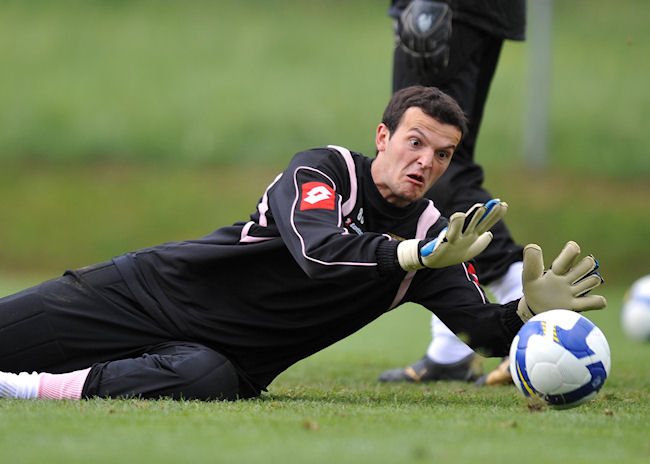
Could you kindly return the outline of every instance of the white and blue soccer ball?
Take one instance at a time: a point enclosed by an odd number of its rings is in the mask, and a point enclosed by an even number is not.
[[[637,279],[626,293],[621,310],[621,323],[623,331],[627,337],[639,341],[643,341],[650,342],[650,275]]]
[[[575,407],[594,398],[603,385],[610,372],[611,362],[609,345],[602,331],[588,319],[573,311],[558,309],[541,313],[525,323],[513,340],[510,351],[510,370],[514,383],[524,396],[541,398],[549,407],[560,409]]]

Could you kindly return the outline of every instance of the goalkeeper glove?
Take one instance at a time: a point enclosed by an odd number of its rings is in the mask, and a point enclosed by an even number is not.
[[[483,204],[476,204],[465,213],[455,213],[451,216],[448,227],[444,228],[436,238],[427,242],[416,239],[403,240],[397,247],[397,255],[400,266],[407,271],[419,270],[425,267],[432,268],[440,268],[461,263],[469,260],[483,251],[492,240],[492,234],[488,230],[504,216],[507,210],[507,203],[495,199]],[[464,229],[466,218],[470,218],[468,224]]]
[[[542,250],[538,245],[530,244],[524,247],[522,281],[524,296],[519,300],[517,314],[525,322],[535,315],[548,310],[557,309],[566,309],[578,312],[605,308],[607,299],[599,295],[585,295],[590,291],[604,282],[597,270],[599,266],[597,261],[591,254],[579,261],[580,248],[576,242],[569,241],[554,261],[548,271],[544,271]]]

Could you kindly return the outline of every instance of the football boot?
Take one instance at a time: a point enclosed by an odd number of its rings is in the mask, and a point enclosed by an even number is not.
[[[487,374],[481,376],[474,382],[478,386],[488,385],[486,386],[503,385],[512,384],[513,382],[509,366],[509,357],[504,357],[499,365],[493,370]]]
[[[475,382],[482,374],[482,360],[479,355],[472,353],[470,355],[454,363],[444,364],[433,361],[426,355],[421,359],[413,364],[403,368],[387,370],[381,374],[378,380],[381,382],[421,382],[444,381],[456,381]]]

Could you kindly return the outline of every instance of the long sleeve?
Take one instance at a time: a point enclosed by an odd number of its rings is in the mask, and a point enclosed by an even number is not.
[[[365,279],[378,277],[378,252],[380,248],[386,254],[390,254],[390,247],[396,248],[398,242],[387,236],[377,233],[350,234],[344,225],[343,205],[350,197],[353,186],[349,167],[338,152],[328,149],[317,149],[300,153],[294,157],[288,168],[268,192],[268,207],[280,235],[294,258],[303,270],[312,278],[356,278]]]
[[[437,316],[470,347],[488,356],[503,356],[507,354],[512,339],[522,325],[522,321],[516,313],[518,300],[502,305],[490,303],[480,286],[476,275],[471,264],[465,263],[436,270],[419,270],[407,295],[408,300],[422,304]]]

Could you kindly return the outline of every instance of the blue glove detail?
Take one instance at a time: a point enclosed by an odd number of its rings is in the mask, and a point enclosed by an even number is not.
[[[429,256],[434,250],[437,242],[437,236],[436,238],[424,245],[420,250],[420,255],[423,257]],[[447,230],[447,226],[443,229],[442,229],[441,233]]]
[[[595,266],[591,272],[587,274],[582,278],[578,281],[581,281],[590,276],[595,275],[599,277],[600,279],[601,284],[605,282],[602,276],[597,270],[600,266],[598,261],[593,255],[589,255],[594,259],[595,263]],[[588,294],[591,290],[589,290],[585,292],[579,295],[579,296],[583,296]]]
[[[598,260],[594,257],[592,256],[594,255],[591,255],[595,262],[595,266],[593,271],[595,271],[600,268]]]
[[[397,246],[397,259],[402,269],[406,271],[416,271],[425,267],[435,269],[455,265],[470,260],[484,250],[489,244],[492,239],[489,229],[503,217],[507,210],[507,203],[496,199],[488,202],[487,206],[479,203],[475,204],[465,213],[457,212],[452,214],[446,227],[435,238],[431,237],[425,240],[415,239],[404,240]],[[482,211],[481,215],[476,214],[478,210]]]
[[[479,220],[477,224],[479,224],[490,212],[494,207],[496,205],[500,203],[500,199],[493,199],[485,203],[486,210],[482,217]]]

